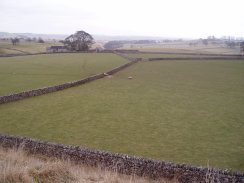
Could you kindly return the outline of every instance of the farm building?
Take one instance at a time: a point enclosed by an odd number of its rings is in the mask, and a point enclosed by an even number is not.
[[[51,53],[60,52],[65,52],[69,51],[67,47],[65,46],[51,46],[47,48],[47,52],[53,52]]]

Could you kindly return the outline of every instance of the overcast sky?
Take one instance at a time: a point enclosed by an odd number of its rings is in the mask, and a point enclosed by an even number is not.
[[[21,33],[26,32],[52,34],[71,34],[78,30],[84,30],[89,33],[93,34],[108,35],[126,35],[149,36],[175,37],[192,38],[204,38],[210,35],[214,35],[218,37],[226,35],[229,36],[244,37],[244,0],[0,0],[0,31],[4,32]]]

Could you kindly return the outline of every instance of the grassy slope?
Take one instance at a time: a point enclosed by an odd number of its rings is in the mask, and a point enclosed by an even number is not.
[[[162,62],[139,63],[117,74],[112,78],[107,78],[78,87],[46,95],[12,103],[0,105],[0,132],[32,137],[70,144],[74,144],[106,150],[132,154],[178,162],[183,162],[206,166],[208,161],[211,166],[244,170],[244,137],[243,132],[244,126],[243,122],[244,116],[244,61],[204,61],[200,62],[188,61],[160,61]],[[127,79],[129,75],[133,76],[132,80]]]
[[[222,47],[218,45],[212,45],[210,44],[206,46],[204,45],[189,46],[189,44],[185,43],[177,43],[173,44],[143,44],[135,44],[131,46],[132,45],[126,45],[122,48],[125,49],[137,49],[141,51],[164,52],[179,52],[192,53],[196,53],[221,54],[240,54],[240,51],[238,47],[234,48]]]
[[[0,48],[0,56],[2,54],[6,55],[7,54],[22,54],[24,53],[16,50],[7,49],[3,48]]]
[[[29,42],[22,42],[22,40],[19,44],[15,45],[12,45],[10,41],[0,41],[0,49],[4,51],[5,54],[20,54],[22,53],[14,50],[10,51],[12,50],[3,49],[6,48],[20,50],[25,52],[32,53],[46,52],[46,48],[50,46],[57,45],[62,45],[61,43],[57,42],[47,42],[43,43]],[[0,53],[1,55],[1,51]]]
[[[57,41],[45,41],[45,43],[29,42],[28,42],[21,40],[21,42],[20,43],[16,45],[12,45],[11,41],[6,41],[0,40],[0,55],[3,54],[24,54],[22,53],[24,52],[31,53],[33,53],[46,52],[46,48],[52,46],[59,45],[63,45],[63,44]],[[92,49],[99,47],[97,48],[102,47],[101,43],[94,43],[91,48]],[[20,52],[21,51],[23,51],[23,52]],[[11,50],[12,49],[14,50]]]
[[[51,55],[24,56],[18,57],[0,58],[0,78],[1,76],[0,85],[0,95],[5,95],[11,93],[19,92],[24,90],[28,90],[52,85],[59,84],[69,81],[81,79],[87,76],[96,74],[101,73],[123,64],[127,62],[124,59],[112,54],[55,54]]]
[[[139,177],[132,175],[131,176],[119,174],[116,172],[106,170],[99,168],[94,168],[88,167],[84,165],[75,165],[67,160],[62,160],[51,158],[46,157],[38,155],[28,155],[21,149],[4,149],[0,147],[0,182],[3,183],[21,183],[65,183],[100,183],[104,182],[109,183],[148,183],[177,183],[178,181],[170,180],[172,181],[160,180],[154,181],[144,177]]]
[[[200,58],[209,57],[220,57],[218,56],[210,56],[198,55],[194,55],[178,54],[126,54],[130,57],[135,58],[197,58],[202,57]]]

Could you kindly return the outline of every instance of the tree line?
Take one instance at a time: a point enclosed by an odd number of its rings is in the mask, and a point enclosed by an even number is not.
[[[122,48],[124,44],[155,44],[158,42],[154,40],[122,40],[120,41],[111,41],[107,42],[104,46],[105,49],[115,49]]]
[[[9,39],[11,40],[12,45],[16,45],[19,44],[21,39],[22,39],[27,42],[34,42],[41,43],[45,43],[45,42],[40,36],[37,40],[37,38],[27,38],[25,39],[16,37],[14,38]]]

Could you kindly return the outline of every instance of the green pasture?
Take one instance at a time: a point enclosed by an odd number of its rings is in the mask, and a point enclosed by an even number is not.
[[[11,40],[0,40],[0,55],[3,54],[20,54],[31,53],[35,53],[46,52],[47,47],[54,46],[63,46],[63,44],[57,41],[45,41],[45,43],[29,42],[21,40],[17,45],[12,45]],[[91,49],[101,48],[102,46],[102,44],[98,42],[97,42],[92,45]]]
[[[109,151],[124,153],[162,160],[205,166],[209,165],[214,167],[238,170],[244,171],[244,61],[216,61],[174,61],[140,62],[110,77],[95,81],[84,85],[53,93],[16,102],[0,105],[0,133],[24,136],[67,144],[72,144]],[[131,75],[134,79],[127,79]]]
[[[79,53],[75,54],[52,54],[42,55],[24,56],[1,58],[0,56],[0,96],[18,92],[52,85],[61,84],[69,81],[78,80],[88,76],[104,72],[121,65],[126,63],[126,60],[118,56],[111,54],[100,54]]]
[[[202,44],[194,46],[189,46],[189,44],[184,42],[183,43],[179,42],[177,43],[167,43],[147,44],[125,44],[122,49],[134,49],[142,51],[155,52],[171,52],[175,53],[179,52],[184,53],[190,53],[209,54],[240,54],[240,50],[238,47],[232,48],[225,47],[218,45],[211,45],[213,44],[206,45],[202,45]]]
[[[0,44],[0,54],[20,54],[24,52],[29,53],[33,53],[46,52],[46,48],[50,46],[58,45],[62,45],[61,43],[57,42],[52,42],[48,41],[44,43],[29,42],[21,41],[16,45],[12,45],[11,41],[10,40],[6,41],[2,41],[1,39]]]
[[[210,57],[212,58],[217,57],[221,57],[219,56],[212,56],[214,55],[209,56],[198,54],[200,55],[195,55],[179,54],[156,54],[140,53],[135,53],[131,54],[126,54],[130,57],[135,58],[146,58],[144,59],[151,58],[203,58]],[[226,57],[228,56],[224,56],[222,57]]]
[[[0,55],[4,55],[15,54],[22,54],[24,53],[17,50],[10,49],[6,48],[1,48],[0,46]]]

